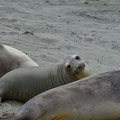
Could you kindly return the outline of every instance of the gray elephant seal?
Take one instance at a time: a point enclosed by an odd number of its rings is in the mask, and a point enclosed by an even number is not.
[[[16,100],[24,102],[28,101],[31,98],[45,91],[55,87],[69,83],[82,78],[86,77],[90,75],[92,70],[90,68],[82,58],[79,57],[81,56],[75,55],[71,56],[68,56],[65,60],[63,64],[58,64],[49,68],[48,67],[46,68],[37,67],[25,68],[20,68],[12,71],[3,76],[0,80],[0,98],[4,100]]]
[[[119,120],[120,118],[120,70],[116,71],[115,71],[103,73],[95,76],[90,77],[62,86],[53,89],[45,92],[33,98],[23,105],[15,114],[15,116],[13,120]]]
[[[6,45],[0,44],[0,77],[1,77],[8,72],[15,69],[23,67],[32,66],[38,66],[38,64],[36,63],[29,57],[22,52],[14,48],[10,47]]]

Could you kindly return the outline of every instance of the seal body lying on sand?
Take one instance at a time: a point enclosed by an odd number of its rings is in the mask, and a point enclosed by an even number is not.
[[[12,71],[3,76],[0,80],[0,98],[4,100],[9,99],[16,100],[24,102],[28,101],[29,99],[38,94],[55,87],[69,83],[79,79],[90,75],[91,74],[91,70],[88,66],[84,60],[77,55],[72,55],[74,56],[68,56],[63,64],[58,64],[49,68],[42,68],[41,70],[41,67],[21,68]]]
[[[0,44],[0,77],[1,77],[8,72],[17,68],[31,66],[38,66],[38,64],[36,63],[29,57],[22,52],[14,48],[10,47],[6,45]]]
[[[14,120],[119,120],[120,118],[120,70],[118,71],[108,72],[104,73],[94,76],[90,77],[62,86],[53,89],[45,92],[33,98],[23,105],[15,114]]]

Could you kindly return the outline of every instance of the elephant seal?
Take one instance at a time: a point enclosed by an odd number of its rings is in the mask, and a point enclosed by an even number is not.
[[[91,69],[81,57],[77,55],[71,55],[66,58],[63,64],[58,64],[49,68],[48,67],[44,68],[38,67],[24,68],[20,68],[12,71],[3,76],[0,80],[0,98],[4,100],[17,100],[22,102],[26,102],[27,101],[31,98],[43,92],[52,88],[66,84],[90,75],[92,70]]]
[[[8,72],[15,69],[23,67],[33,66],[37,66],[39,65],[35,62],[29,57],[22,52],[16,49],[6,45],[0,44],[0,77],[1,77]]]
[[[114,71],[103,73],[90,77],[67,84],[47,91],[36,96],[23,105],[15,114],[13,120],[119,120],[120,118],[120,70],[116,71]]]

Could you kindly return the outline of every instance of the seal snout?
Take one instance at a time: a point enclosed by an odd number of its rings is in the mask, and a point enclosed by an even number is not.
[[[85,67],[85,63],[80,63],[77,67],[77,69],[81,69]]]

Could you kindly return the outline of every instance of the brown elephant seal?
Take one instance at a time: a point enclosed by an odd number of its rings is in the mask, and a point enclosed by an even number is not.
[[[64,63],[55,65],[49,68],[48,67],[46,68],[37,67],[25,68],[20,68],[12,71],[3,76],[0,80],[0,98],[4,100],[16,100],[24,102],[28,101],[31,98],[43,92],[52,88],[66,84],[90,75],[92,70],[91,69],[81,57],[77,55],[71,55],[73,56],[69,56],[65,59]]]
[[[14,48],[10,47],[6,45],[0,44],[0,77],[1,77],[8,72],[15,69],[23,67],[33,66],[37,66],[39,65],[35,62],[29,57],[22,52]]]
[[[108,72],[100,74],[90,77],[62,86],[50,90],[38,95],[30,100],[21,107],[15,114],[14,118],[11,119],[14,120],[119,120],[120,118],[120,70],[116,71]]]

